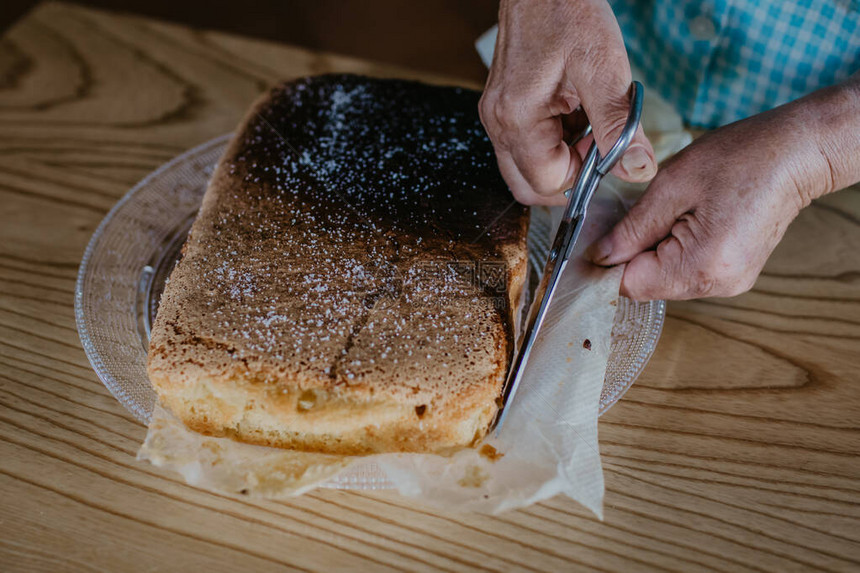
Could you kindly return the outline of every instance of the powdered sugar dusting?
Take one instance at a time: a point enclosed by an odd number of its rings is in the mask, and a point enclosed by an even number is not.
[[[477,117],[477,94],[455,88],[437,88],[409,82],[370,80],[353,76],[322,76],[276,87],[244,128],[217,170],[183,258],[173,276],[161,307],[173,315],[177,336],[193,335],[249,370],[268,373],[265,381],[293,380],[304,386],[381,386],[423,402],[439,388],[468,387],[496,371],[509,352],[508,310],[475,273],[468,272],[468,264],[505,264],[499,247],[522,240],[524,208],[510,206],[511,198],[496,168],[492,148]],[[482,232],[496,218],[498,222],[486,233]]]

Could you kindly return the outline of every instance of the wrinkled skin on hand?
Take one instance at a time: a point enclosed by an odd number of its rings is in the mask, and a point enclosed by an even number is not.
[[[586,114],[590,120],[600,152],[606,154],[618,138],[627,120],[630,102],[631,73],[621,34],[611,9],[605,0],[502,0],[499,14],[499,33],[493,62],[479,109],[486,130],[494,145],[500,169],[516,199],[525,204],[564,204],[563,191],[571,186],[593,137],[588,137],[574,148],[566,143],[587,125]],[[640,128],[613,173],[628,181],[647,181],[657,172],[652,146]]]
[[[851,175],[836,175],[826,147],[834,145],[833,136],[828,133],[827,123],[840,116],[839,109],[851,114],[851,99],[812,96],[713,131],[701,137],[662,166],[645,193],[626,216],[608,235],[590,247],[589,256],[599,265],[627,264],[621,286],[622,294],[638,300],[735,296],[750,289],[792,220],[813,198],[853,182]],[[860,107],[852,109],[855,124]],[[857,150],[857,135],[853,135],[853,147]]]
[[[620,292],[638,300],[732,296],[749,290],[793,218],[814,198],[860,181],[860,72],[838,86],[817,91],[804,98],[705,135],[657,170],[653,150],[641,129],[612,173],[628,181],[654,181],[628,215],[605,237],[590,247],[590,257],[601,266],[627,263]],[[527,204],[565,204],[562,191],[571,186],[592,137],[567,145],[590,119],[598,147],[605,155],[615,142],[628,116],[631,74],[619,28],[606,0],[501,0],[496,54],[478,111],[494,145],[500,170],[516,199]]]

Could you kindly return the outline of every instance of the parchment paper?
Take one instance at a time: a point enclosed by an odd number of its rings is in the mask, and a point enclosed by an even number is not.
[[[387,454],[359,457],[333,456],[269,448],[200,435],[191,431],[167,411],[157,407],[138,458],[182,474],[188,483],[207,489],[270,498],[298,495],[318,486],[353,464],[374,460],[402,494],[448,509],[496,513],[531,504],[563,492],[601,516],[602,511],[603,479],[597,440],[598,405],[608,357],[621,268],[601,269],[582,261],[581,253],[590,242],[600,236],[621,213],[620,201],[611,186],[603,186],[592,204],[587,222],[573,259],[566,270],[500,436],[485,441],[498,452],[493,456],[483,444],[448,457],[425,454]],[[534,217],[553,217],[552,234],[560,212],[535,207]]]

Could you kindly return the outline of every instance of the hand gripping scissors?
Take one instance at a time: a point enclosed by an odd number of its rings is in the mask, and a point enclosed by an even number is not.
[[[521,382],[530,355],[560,279],[583,227],[588,206],[603,176],[609,172],[627,149],[639,125],[642,110],[643,86],[635,80],[632,84],[631,102],[627,120],[620,136],[606,156],[602,157],[594,141],[590,146],[573,187],[564,194],[569,198],[564,214],[551,247],[540,282],[537,288],[517,353],[509,371],[502,390],[500,407],[490,426],[498,434],[509,410],[509,406]],[[591,129],[590,123],[580,138],[587,135]]]

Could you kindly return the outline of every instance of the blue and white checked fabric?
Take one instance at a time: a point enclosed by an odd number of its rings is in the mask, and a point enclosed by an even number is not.
[[[644,74],[645,83],[674,105],[687,122],[693,126],[712,128],[773,108],[817,89],[838,83],[860,69],[860,0],[610,0],[625,40],[631,64]]]

